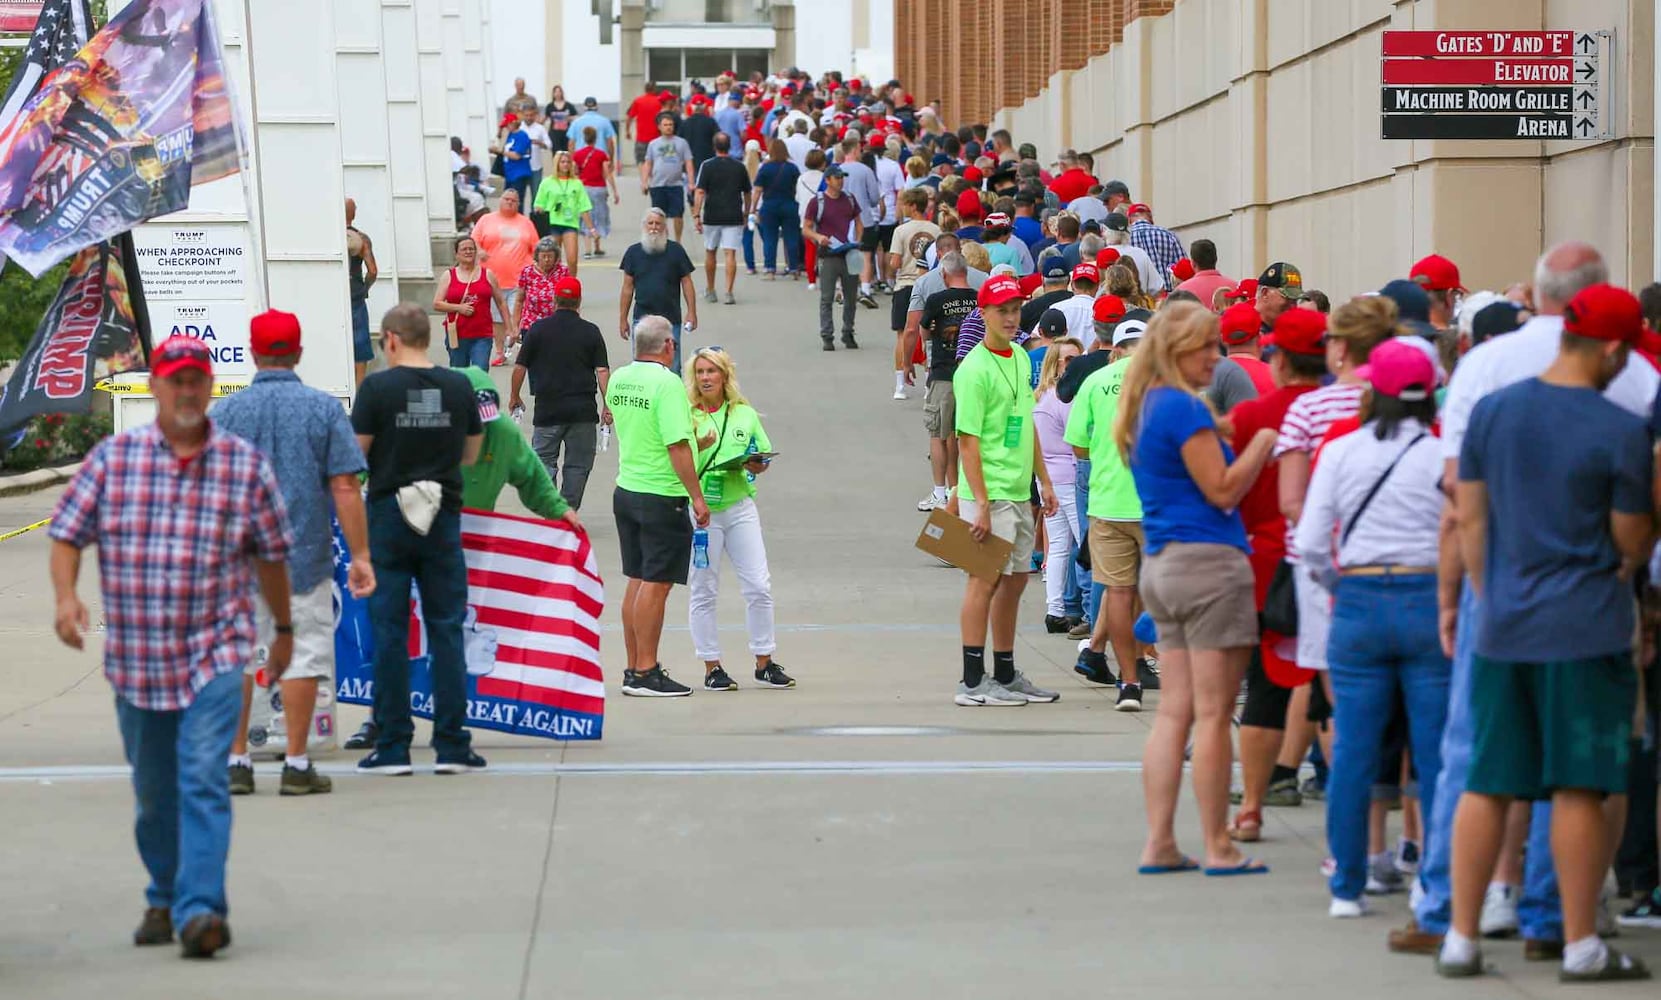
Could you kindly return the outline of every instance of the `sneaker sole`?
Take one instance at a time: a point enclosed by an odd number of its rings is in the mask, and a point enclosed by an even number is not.
[[[1125,702],[1120,702],[1115,705],[1115,710],[1119,712],[1138,712],[1142,710],[1142,704],[1138,701],[1127,701]]]
[[[795,688],[796,684],[794,680],[786,684],[776,684],[757,680],[755,683],[755,688],[763,690],[787,690]]]
[[[1638,928],[1661,929],[1661,916],[1653,917],[1634,917],[1620,916],[1615,919],[1620,927]]]
[[[955,704],[966,707],[1020,707],[1029,703],[1025,700],[1015,701],[988,698],[979,700],[966,696],[954,696]]]
[[[355,768],[359,773],[392,776],[408,776],[413,774],[413,766],[408,764],[401,765],[386,765],[375,767],[361,767]]]
[[[1036,703],[1045,704],[1054,703],[1060,700],[1060,693],[1050,696],[1042,696],[1026,695],[1025,699],[1027,703]]]
[[[328,794],[332,792],[332,787],[320,787],[306,786],[302,787],[288,786],[282,786],[279,790],[279,796],[300,796],[318,794]]]
[[[473,766],[465,764],[447,763],[443,764],[435,764],[434,773],[442,775],[450,775],[463,774],[486,770],[486,766]]]
[[[736,683],[728,686],[718,687],[705,686],[704,690],[712,692],[735,692],[739,689]]]
[[[640,688],[626,687],[622,689],[622,695],[633,697],[667,698],[688,696],[693,692],[689,690],[678,692],[663,692]]]
[[[233,786],[230,790],[229,794],[236,796],[251,795],[255,793],[255,788],[251,786],[247,787],[237,787]]]

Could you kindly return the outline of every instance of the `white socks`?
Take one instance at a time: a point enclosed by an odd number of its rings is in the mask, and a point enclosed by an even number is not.
[[[1601,971],[1607,964],[1609,957],[1608,948],[1599,936],[1593,935],[1582,940],[1564,943],[1563,968],[1566,972],[1578,973],[1593,973]]]
[[[286,755],[285,760],[286,766],[301,770],[305,770],[310,767],[309,755],[302,755],[298,756]]]
[[[232,753],[228,755],[227,766],[238,766],[251,767],[252,763],[251,756],[247,754],[240,755]]]
[[[949,497],[949,487],[938,485],[933,486],[933,495],[936,500],[942,503],[948,502]]]
[[[902,371],[895,371],[895,387],[897,391],[902,391],[906,388],[905,377],[905,373]]]
[[[872,290],[872,284],[862,282],[860,286],[860,294],[865,295],[871,294]]]
[[[1450,927],[1445,935],[1440,955],[1441,962],[1445,965],[1466,965],[1474,961],[1478,954],[1476,942]]]

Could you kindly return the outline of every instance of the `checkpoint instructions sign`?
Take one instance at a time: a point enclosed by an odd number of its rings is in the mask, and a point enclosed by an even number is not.
[[[1598,140],[1612,137],[1612,81],[1606,68],[1613,66],[1613,37],[1610,31],[1387,31],[1383,33],[1382,98],[1382,136],[1388,139],[1463,139]]]

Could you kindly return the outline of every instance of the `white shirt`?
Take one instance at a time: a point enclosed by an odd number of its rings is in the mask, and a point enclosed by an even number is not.
[[[1353,530],[1337,554],[1337,567],[1380,565],[1431,567],[1437,566],[1440,520],[1444,499],[1439,486],[1442,472],[1439,444],[1423,425],[1413,420],[1404,420],[1391,440],[1378,441],[1374,426],[1366,425],[1327,444],[1315,468],[1304,504],[1303,515],[1293,535],[1293,544],[1299,563],[1312,567],[1333,565],[1333,548],[1353,520]],[[1395,466],[1357,522],[1354,516],[1367,495],[1394,461]],[[1425,437],[1408,447],[1423,432]]]
[[[817,145],[805,134],[793,134],[783,140],[786,146],[791,161],[801,172],[806,170],[806,157]]]
[[[1076,294],[1071,298],[1063,301],[1052,307],[1063,313],[1067,320],[1069,336],[1079,339],[1084,346],[1085,352],[1090,352],[1095,339],[1093,311],[1095,298],[1090,295]]]
[[[550,139],[548,130],[541,122],[531,124],[525,124],[521,127],[532,143],[531,160],[534,170],[543,170],[544,159],[548,155]]]
[[[898,162],[885,156],[876,158],[876,174],[878,185],[884,200],[884,210],[879,225],[897,225],[899,220],[898,215],[898,197],[904,186],[904,171]]]
[[[1466,354],[1454,371],[1441,413],[1443,459],[1458,459],[1475,403],[1485,396],[1513,384],[1542,374],[1558,356],[1563,320],[1558,316],[1535,316],[1515,332],[1486,340]],[[1634,354],[1604,394],[1606,399],[1647,421],[1657,392],[1661,387],[1661,377],[1648,362]]]
[[[792,134],[791,130],[795,121],[802,121],[808,123],[810,130],[813,124],[812,119],[804,113],[794,108],[779,117],[776,121],[775,138],[786,139]]]
[[[796,192],[801,216],[805,220],[807,211],[819,193],[819,187],[823,179],[823,170],[809,170],[804,168],[799,179]]]
[[[1087,194],[1074,199],[1066,205],[1066,210],[1073,212],[1078,216],[1081,224],[1091,220],[1103,222],[1109,213],[1108,209],[1099,197]]]
[[[1128,258],[1134,261],[1143,291],[1150,295],[1155,295],[1165,287],[1157,267],[1146,251],[1128,243],[1111,247],[1120,253],[1121,258]]]

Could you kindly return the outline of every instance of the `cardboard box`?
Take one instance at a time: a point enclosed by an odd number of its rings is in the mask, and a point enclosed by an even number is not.
[[[983,542],[976,542],[970,533],[970,524],[942,509],[937,509],[931,513],[916,542],[917,548],[964,570],[973,576],[992,582],[999,578],[1013,548],[1013,542],[991,535]]]

